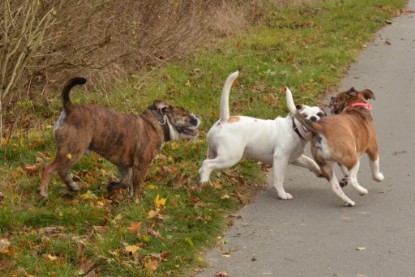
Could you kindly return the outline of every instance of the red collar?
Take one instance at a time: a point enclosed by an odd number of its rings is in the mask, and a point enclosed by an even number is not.
[[[353,103],[349,106],[352,107],[363,107],[369,110],[373,109],[372,108],[371,104],[368,102],[357,102]]]

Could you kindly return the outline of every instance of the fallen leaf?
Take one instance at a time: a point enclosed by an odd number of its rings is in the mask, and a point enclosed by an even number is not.
[[[54,261],[58,259],[58,257],[50,254],[48,254],[44,256],[46,258],[50,260],[50,261]]]
[[[227,194],[225,194],[221,196],[221,199],[228,199],[231,197]]]
[[[136,252],[141,248],[137,245],[128,245],[124,247],[124,250],[128,253],[134,253]]]
[[[229,277],[229,274],[227,272],[223,271],[220,271],[215,273],[215,277]]]
[[[0,260],[0,272],[3,271],[9,270],[13,268],[16,264],[16,262],[12,260]]]
[[[413,13],[415,13],[415,11],[413,10],[407,10],[401,9],[400,11],[399,9],[398,16],[403,15],[407,15]]]
[[[194,246],[194,244],[191,238],[190,237],[186,237],[185,240],[190,246]]]
[[[165,206],[166,202],[166,198],[160,198],[159,194],[158,193],[154,201],[156,209],[159,209]]]
[[[141,228],[142,223],[140,222],[131,222],[130,225],[131,226],[127,228],[127,231],[133,233],[137,233]]]
[[[0,254],[5,254],[9,253],[9,251],[10,241],[7,239],[0,239]]]
[[[147,219],[148,217],[148,219],[155,218],[158,214],[158,212],[153,210],[150,210],[148,213]]]
[[[39,233],[44,234],[44,233],[47,234],[54,234],[61,233],[63,231],[63,227],[62,226],[58,226],[57,225],[53,226],[49,226],[42,228],[39,229]]]
[[[366,250],[366,247],[358,246],[360,247],[356,247],[357,252],[358,251],[362,251]]]
[[[147,187],[148,190],[153,190],[159,188],[155,185],[153,184],[148,184]]]
[[[94,193],[89,190],[87,192],[79,196],[83,199],[86,200],[95,200],[99,198],[94,194]]]
[[[221,183],[219,183],[221,182],[217,180],[213,182],[213,188],[216,189],[221,189],[222,187]]]
[[[158,262],[157,260],[152,258],[148,258],[145,262],[144,267],[149,270],[153,272],[157,270],[158,266]]]
[[[86,273],[90,272],[95,266],[95,262],[91,260],[87,260],[83,262],[80,267],[79,270],[83,272],[82,276],[83,275]]]
[[[26,173],[26,174],[31,175],[33,175],[37,173],[38,171],[38,166],[36,165],[25,165],[24,169]]]
[[[108,226],[93,226],[92,228],[95,233],[102,233],[106,232],[109,228]]]

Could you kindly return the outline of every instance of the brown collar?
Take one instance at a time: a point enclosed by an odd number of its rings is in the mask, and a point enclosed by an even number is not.
[[[166,142],[171,140],[170,135],[169,124],[167,123],[167,119],[160,111],[152,109],[149,110],[154,114],[162,128],[164,135],[164,141]]]

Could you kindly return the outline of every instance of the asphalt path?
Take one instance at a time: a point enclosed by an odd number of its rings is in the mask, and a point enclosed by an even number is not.
[[[274,189],[270,188],[257,196],[255,201],[238,212],[239,217],[221,240],[222,244],[206,253],[209,266],[197,277],[213,277],[216,272],[223,271],[232,277],[257,276],[311,276],[406,277],[415,276],[415,100],[415,13],[399,16],[376,34],[376,38],[361,54],[342,81],[339,90],[346,90],[352,86],[357,89],[370,88],[375,94],[376,100],[372,102],[374,119],[380,142],[380,168],[385,177],[384,181],[380,183],[372,181],[367,156],[361,157],[361,165],[358,177],[359,183],[370,191],[366,196],[359,196],[350,185],[343,190],[356,203],[356,207],[345,207],[332,191],[327,180],[317,178],[306,170],[290,165],[286,174],[285,190],[295,196],[293,200],[278,200]],[[407,9],[415,10],[415,0],[410,0]]]

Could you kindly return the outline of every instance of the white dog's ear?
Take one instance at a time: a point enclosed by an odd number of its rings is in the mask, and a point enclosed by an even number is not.
[[[296,107],[297,110],[299,110],[303,109],[303,105],[299,104],[297,104]]]

